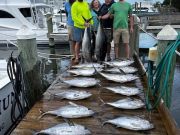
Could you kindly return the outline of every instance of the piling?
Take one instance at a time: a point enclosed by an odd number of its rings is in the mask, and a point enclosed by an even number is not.
[[[52,14],[51,13],[47,13],[46,15],[47,25],[48,31],[47,36],[49,39],[49,47],[54,47],[55,45],[55,43],[54,38],[51,37],[51,33],[53,33],[53,27],[52,18]]]
[[[157,53],[158,57],[156,63],[158,64],[162,58],[164,54],[166,49],[169,45],[172,42],[176,40],[178,33],[169,25],[167,25],[158,33],[157,38],[158,38]],[[174,74],[175,67],[176,61],[176,54],[174,53],[171,63],[170,68],[170,72],[168,73],[169,75],[168,84],[168,88],[167,93],[164,93],[164,97],[162,98],[166,99],[170,99],[165,97],[169,97],[171,96],[171,92],[170,91],[172,90]],[[164,78],[166,73],[167,66],[166,64],[165,70],[162,72],[164,72],[162,76],[162,78]],[[160,88],[162,89],[164,82],[160,81]],[[169,107],[171,105],[165,105]],[[170,96],[169,94],[170,92]]]
[[[39,72],[39,64],[37,52],[36,35],[35,33],[26,26],[23,26],[17,33],[17,39],[18,49],[20,56],[20,61],[23,71],[24,77],[23,77],[25,85],[25,90],[26,88],[27,94],[26,92],[28,98],[30,107],[32,107],[35,102],[41,97],[42,93],[42,85]]]

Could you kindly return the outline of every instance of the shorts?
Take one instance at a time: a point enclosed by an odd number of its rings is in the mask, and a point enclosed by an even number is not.
[[[84,33],[84,29],[78,28],[74,26],[73,33],[73,40],[76,42],[80,42],[78,43],[82,42],[83,37]]]
[[[73,39],[73,34],[74,26],[68,25],[67,24],[68,36],[69,41],[73,41],[74,37]]]
[[[113,36],[114,40],[114,44],[119,44],[121,35],[122,35],[122,39],[123,43],[129,43],[129,33],[128,29],[119,29],[121,28],[114,30]]]
[[[110,28],[104,28],[104,32],[106,37],[106,39],[108,43],[111,43],[113,38],[112,29]]]

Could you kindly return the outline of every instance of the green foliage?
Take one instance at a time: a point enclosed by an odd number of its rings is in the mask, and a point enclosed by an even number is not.
[[[178,1],[180,0],[164,0],[163,4],[165,5],[169,5],[174,7],[178,9],[180,12],[180,3]]]

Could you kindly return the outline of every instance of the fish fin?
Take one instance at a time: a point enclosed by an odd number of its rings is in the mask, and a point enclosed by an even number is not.
[[[118,69],[122,74],[126,75],[126,74],[122,69],[118,67]]]
[[[102,103],[101,107],[102,106],[106,104],[108,103],[105,103],[103,99],[99,96],[100,97],[98,97],[99,99]]]
[[[86,23],[87,21],[87,20],[83,15],[82,18],[83,18]]]
[[[67,118],[63,118],[63,120],[67,123],[69,124],[67,125],[74,126],[74,123],[68,119]]]
[[[80,106],[72,102],[68,102],[69,104],[75,106]]]

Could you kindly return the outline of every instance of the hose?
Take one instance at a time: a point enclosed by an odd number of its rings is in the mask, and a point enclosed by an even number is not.
[[[175,56],[175,51],[180,44],[180,34],[179,34],[175,42],[169,44],[166,49],[164,53],[162,58],[154,71],[153,70],[153,62],[151,61],[148,62],[148,89],[145,96],[146,105],[146,109],[151,110],[157,107],[162,99],[167,107],[169,108],[171,104],[171,91],[169,91],[168,86],[169,76],[170,78],[169,74],[171,70],[171,67],[174,54]],[[153,104],[150,100],[150,96],[154,97],[153,98]]]

